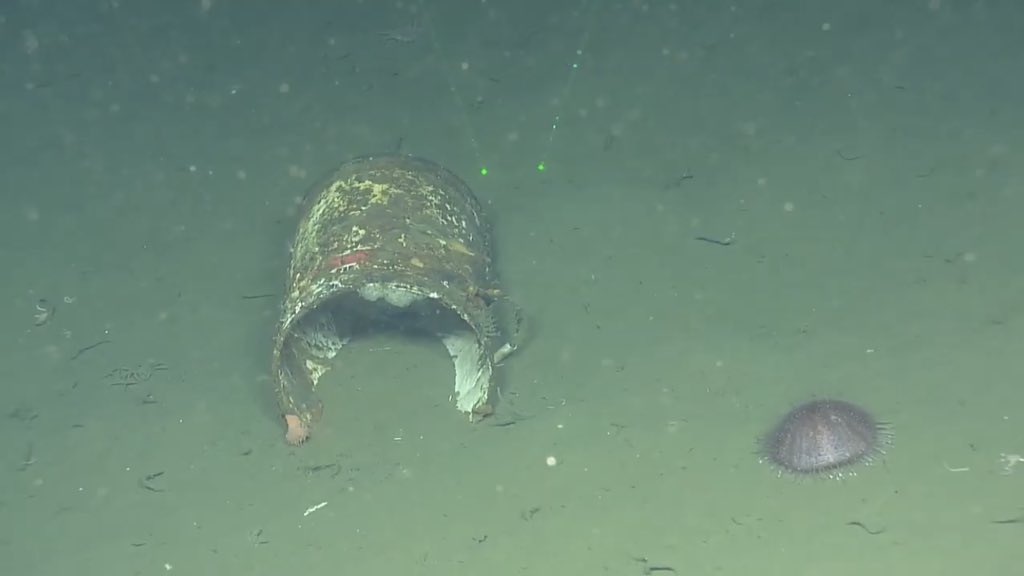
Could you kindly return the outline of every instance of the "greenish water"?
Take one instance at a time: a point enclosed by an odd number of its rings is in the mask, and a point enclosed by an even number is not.
[[[1024,524],[1008,522],[1024,513],[1024,464],[1008,469],[1003,455],[1024,454],[1024,261],[1024,122],[1021,67],[1024,8],[1013,2],[686,2],[536,2],[338,3],[105,1],[84,3],[21,0],[0,7],[1,263],[0,573],[7,574],[257,574],[576,575],[705,574],[1012,574],[1021,571]],[[531,338],[501,369],[503,401],[491,423],[470,424],[448,404],[453,370],[442,345],[382,335],[346,346],[320,386],[326,413],[309,444],[285,446],[268,366],[279,300],[244,296],[281,292],[298,200],[317,177],[348,157],[397,148],[450,166],[468,181],[494,218],[503,285],[527,312]],[[893,426],[894,442],[883,460],[841,481],[781,477],[757,457],[757,440],[794,404],[822,396],[851,400]],[[40,298],[56,310],[42,326],[34,326]]]

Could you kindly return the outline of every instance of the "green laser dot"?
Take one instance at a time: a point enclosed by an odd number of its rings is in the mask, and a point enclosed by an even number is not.
[[[488,175],[489,170],[485,167],[481,167],[480,170],[480,174],[481,176],[485,176]]]
[[[545,162],[540,162],[537,166],[537,170],[541,172],[545,171],[546,167],[544,163]]]

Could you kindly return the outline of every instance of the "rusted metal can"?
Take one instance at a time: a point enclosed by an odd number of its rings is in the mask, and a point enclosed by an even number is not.
[[[281,410],[287,426],[286,440],[294,445],[305,441],[324,411],[316,390],[319,380],[332,366],[332,360],[349,338],[358,336],[360,326],[381,324],[421,330],[438,335],[449,351],[455,367],[454,405],[465,414],[481,417],[491,413],[495,366],[517,348],[512,334],[518,331],[518,314],[498,314],[497,309],[511,305],[499,286],[492,260],[491,232],[481,206],[469,187],[453,173],[430,161],[406,155],[378,155],[349,160],[311,189],[302,202],[297,232],[293,243],[286,296],[274,343],[272,365]]]

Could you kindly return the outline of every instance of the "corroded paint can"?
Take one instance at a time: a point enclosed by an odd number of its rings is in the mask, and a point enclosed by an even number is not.
[[[454,174],[433,162],[407,155],[382,155],[359,158],[346,162],[310,190],[302,202],[297,232],[293,242],[286,295],[273,349],[272,371],[282,413],[288,426],[287,441],[296,444],[305,441],[324,410],[315,390],[322,375],[332,368],[332,359],[350,337],[358,336],[359,326],[396,323],[437,335],[447,347],[455,366],[455,387],[452,398],[457,409],[473,418],[492,412],[491,394],[494,388],[494,368],[514,350],[520,315],[499,287],[492,260],[491,232],[480,204],[468,186]],[[498,313],[502,310],[515,310],[513,314]]]

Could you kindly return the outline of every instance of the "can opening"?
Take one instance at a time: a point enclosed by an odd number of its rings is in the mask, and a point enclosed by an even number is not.
[[[456,312],[436,298],[405,287],[379,284],[367,284],[358,289],[335,294],[299,319],[285,341],[285,347],[294,351],[293,361],[301,361],[301,365],[290,366],[290,374],[307,373],[314,390],[322,375],[331,368],[331,361],[350,339],[375,332],[386,332],[419,336],[432,336],[440,339],[452,358],[455,368],[455,404],[460,411],[468,413],[478,412],[487,399],[491,368],[485,351],[472,327]]]

